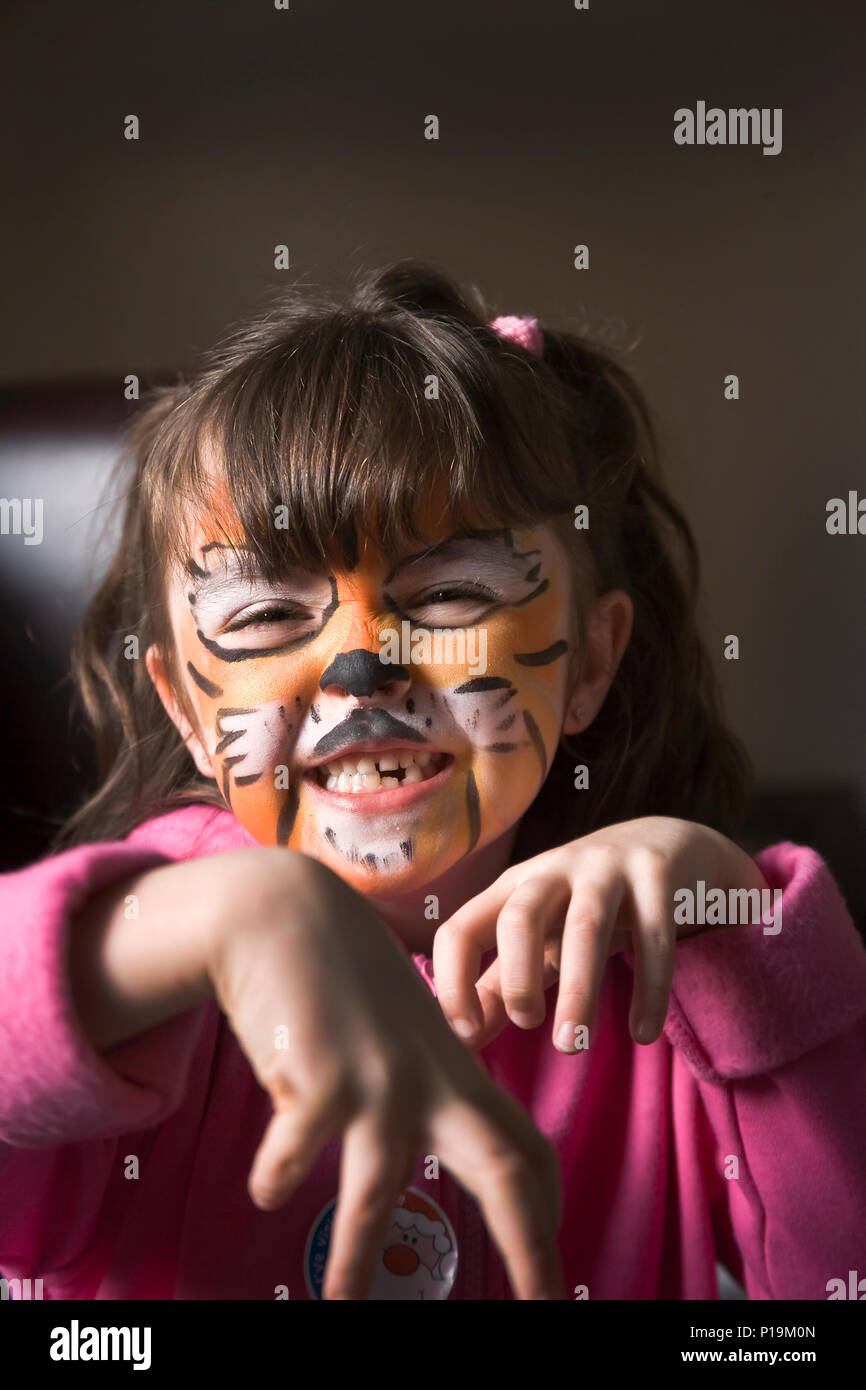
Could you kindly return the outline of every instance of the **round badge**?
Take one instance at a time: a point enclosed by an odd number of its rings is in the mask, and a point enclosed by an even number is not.
[[[391,1213],[376,1262],[367,1300],[442,1300],[448,1298],[455,1280],[458,1261],[457,1243],[452,1225],[442,1208],[428,1196],[410,1186],[400,1194]],[[304,1254],[304,1274],[310,1298],[321,1299],[324,1276],[337,1197],[326,1205],[315,1219],[308,1235]]]

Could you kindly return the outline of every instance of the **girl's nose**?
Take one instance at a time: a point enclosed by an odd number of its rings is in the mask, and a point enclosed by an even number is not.
[[[394,694],[411,683],[410,671],[404,666],[382,661],[379,653],[359,648],[338,654],[325,671],[319,683],[323,692],[333,685],[345,693],[358,697],[369,697],[381,692]]]

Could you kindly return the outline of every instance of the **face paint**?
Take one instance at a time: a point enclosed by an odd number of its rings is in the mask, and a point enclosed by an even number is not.
[[[452,537],[435,529],[427,545],[393,562],[366,545],[353,569],[316,574],[288,571],[278,583],[245,578],[233,550],[199,532],[184,575],[176,579],[169,601],[181,665],[203,735],[209,767],[236,818],[260,844],[290,846],[325,862],[360,891],[376,894],[404,892],[431,881],[514,825],[536,797],[560,738],[574,637],[569,566],[551,529],[541,526]],[[347,777],[364,779],[365,790],[343,790]],[[402,639],[397,661],[389,631]],[[486,669],[479,675],[478,652],[485,651]]]

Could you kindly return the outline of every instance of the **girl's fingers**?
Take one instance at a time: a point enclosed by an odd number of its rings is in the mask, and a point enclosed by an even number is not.
[[[434,936],[432,956],[437,997],[446,1017],[459,1036],[470,1042],[483,1020],[474,984],[478,977],[482,954],[495,945],[497,916],[508,897],[514,890],[514,881],[504,875],[463,906],[441,925]]]
[[[569,882],[561,877],[536,875],[520,884],[509,897],[497,919],[497,953],[500,992],[508,1017],[520,1028],[534,1028],[544,1022],[546,1012],[543,981],[545,960],[545,942],[548,930],[556,926],[571,892]]]
[[[575,885],[563,928],[559,987],[552,1034],[554,1046],[562,1052],[575,1052],[587,1045],[578,1031],[584,1027],[589,1034],[595,1019],[598,996],[610,949],[610,944],[626,888],[626,878],[618,871],[599,880],[580,879]]]
[[[483,974],[476,987],[481,1010],[481,1023],[479,1028],[469,1041],[474,1051],[482,1048],[505,1028],[509,1021],[499,986],[499,964],[497,959]]]
[[[562,1216],[558,1160],[551,1146],[538,1134],[532,1134],[523,1120],[503,1114],[502,1121],[489,1119],[473,1105],[459,1100],[443,1108],[437,1116],[433,1137],[442,1160],[460,1184],[476,1198],[489,1231],[503,1259],[516,1299],[564,1299],[561,1263],[555,1239]]]
[[[502,998],[499,961],[497,957],[481,976],[476,985],[477,994],[481,1005],[483,1020],[480,1030],[472,1039],[471,1046],[476,1051],[484,1048],[508,1025],[509,1018]],[[542,981],[542,989],[545,995],[558,978],[561,949],[561,935],[554,935],[544,945],[544,969]]]
[[[381,1254],[383,1239],[398,1198],[410,1181],[414,1162],[414,1152],[394,1123],[384,1123],[366,1112],[347,1128],[343,1137],[339,1192],[322,1294],[325,1300],[365,1298],[375,1271],[376,1260]]]
[[[281,1100],[279,1110],[274,1113],[254,1157],[248,1180],[248,1190],[253,1201],[263,1209],[274,1210],[284,1204],[308,1174],[325,1144],[339,1129],[342,1116],[341,1106],[337,1098],[331,1095],[315,1099]]]
[[[630,1032],[636,1042],[644,1044],[655,1041],[660,1034],[667,1012],[675,964],[676,930],[668,904],[670,899],[663,881],[658,875],[648,875],[634,880],[632,890],[635,914],[637,919],[633,936],[635,959],[635,977],[630,1014]]]
[[[537,874],[520,882],[505,875],[454,914],[437,931],[433,945],[434,976],[440,1006],[457,1033],[473,1046],[481,1028],[488,1026],[476,986],[483,952],[495,946],[501,963],[500,984],[507,1013],[522,1027],[537,1026],[544,1018],[542,975],[544,942],[566,900],[569,886],[563,877]],[[514,1016],[522,1013],[531,1015],[532,1022]]]

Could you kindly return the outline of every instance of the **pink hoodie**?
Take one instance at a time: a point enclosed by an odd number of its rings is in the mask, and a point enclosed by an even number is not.
[[[830,871],[814,850],[782,842],[756,857],[770,887],[783,889],[783,927],[776,936],[751,925],[714,928],[681,943],[663,1037],[647,1048],[634,1045],[627,1030],[634,958],[630,950],[608,961],[592,1046],[576,1056],[559,1055],[551,1045],[549,1024],[527,1033],[510,1026],[480,1054],[491,1076],[522,1103],[559,1152],[565,1211],[559,1239],[568,1296],[598,1299],[716,1299],[718,1258],[756,1299],[826,1299],[828,1280],[866,1275],[866,953]],[[204,1003],[101,1056],[89,1045],[71,1005],[66,964],[68,922],[77,905],[98,888],[154,865],[254,844],[230,813],[195,805],[141,825],[126,841],[80,847],[0,879],[0,1269],[7,1278],[40,1278],[49,1299],[305,1299],[319,1295],[338,1176],[340,1140],[331,1141],[294,1199],[276,1213],[259,1212],[245,1190],[251,1161],[270,1116],[270,1105],[216,1003]],[[509,1299],[511,1290],[475,1204],[435,1161],[419,1153],[411,1184],[396,1204],[371,1296],[383,1298]],[[413,962],[433,991],[431,961],[415,954]]]

